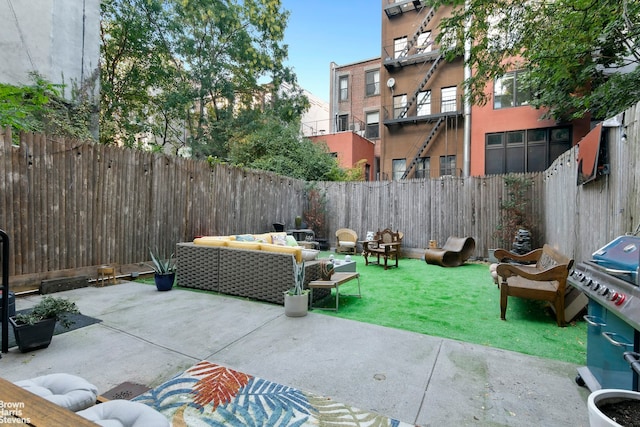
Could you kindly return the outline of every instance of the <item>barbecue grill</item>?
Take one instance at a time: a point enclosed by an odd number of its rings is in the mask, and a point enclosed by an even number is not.
[[[588,323],[587,342],[587,366],[579,368],[576,382],[581,385],[586,385],[592,392],[604,388],[612,388],[639,391],[638,372],[630,366],[637,359],[632,356],[640,350],[640,280],[639,276],[640,254],[640,237],[626,235],[619,237],[593,253],[591,260],[575,264],[567,280],[569,284],[585,293],[589,299],[588,312],[583,318]]]

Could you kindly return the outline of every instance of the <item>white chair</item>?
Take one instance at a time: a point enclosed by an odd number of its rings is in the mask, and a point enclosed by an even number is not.
[[[104,402],[87,409],[77,412],[77,414],[103,427],[170,427],[170,422],[164,415],[152,408],[142,403],[119,399]]]
[[[55,373],[15,382],[15,384],[55,404],[75,412],[88,408],[94,405],[96,402],[98,392],[96,387],[84,379],[74,375],[62,373]]]

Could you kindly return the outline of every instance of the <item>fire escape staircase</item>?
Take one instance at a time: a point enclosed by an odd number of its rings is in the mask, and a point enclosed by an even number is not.
[[[417,152],[415,156],[402,176],[400,180],[405,180],[410,173],[416,166],[421,156],[421,155],[436,135],[441,125],[444,121],[446,117],[440,117],[433,127],[431,131]]]
[[[400,57],[404,57],[408,55],[409,51],[414,47],[418,40],[420,36],[424,31],[435,14],[435,8],[432,7],[428,12],[410,41],[406,44],[405,48],[401,51]]]
[[[444,58],[444,54],[439,54],[437,58],[433,62],[430,68],[427,72],[410,99],[405,106],[401,112],[398,118],[405,118],[409,110],[413,105],[416,101],[419,95],[420,91],[424,88],[431,77],[432,77],[440,63]]]

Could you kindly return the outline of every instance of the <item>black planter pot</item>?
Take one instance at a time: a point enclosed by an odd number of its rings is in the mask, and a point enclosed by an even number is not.
[[[48,347],[51,342],[57,320],[55,318],[45,319],[32,325],[16,323],[14,318],[9,318],[10,322],[13,328],[15,339],[19,349],[22,353],[27,352]]]
[[[154,277],[156,286],[158,291],[168,291],[172,289],[175,279],[175,273],[161,274],[156,273]]]

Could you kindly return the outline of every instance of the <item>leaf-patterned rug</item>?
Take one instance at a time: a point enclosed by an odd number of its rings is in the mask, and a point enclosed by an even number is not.
[[[410,426],[410,425],[381,415],[336,402],[329,398],[313,394],[246,374],[206,361],[202,361],[161,385],[144,393],[133,400],[147,404],[165,415],[172,423],[173,427],[191,426],[304,426],[308,425],[347,426]]]

